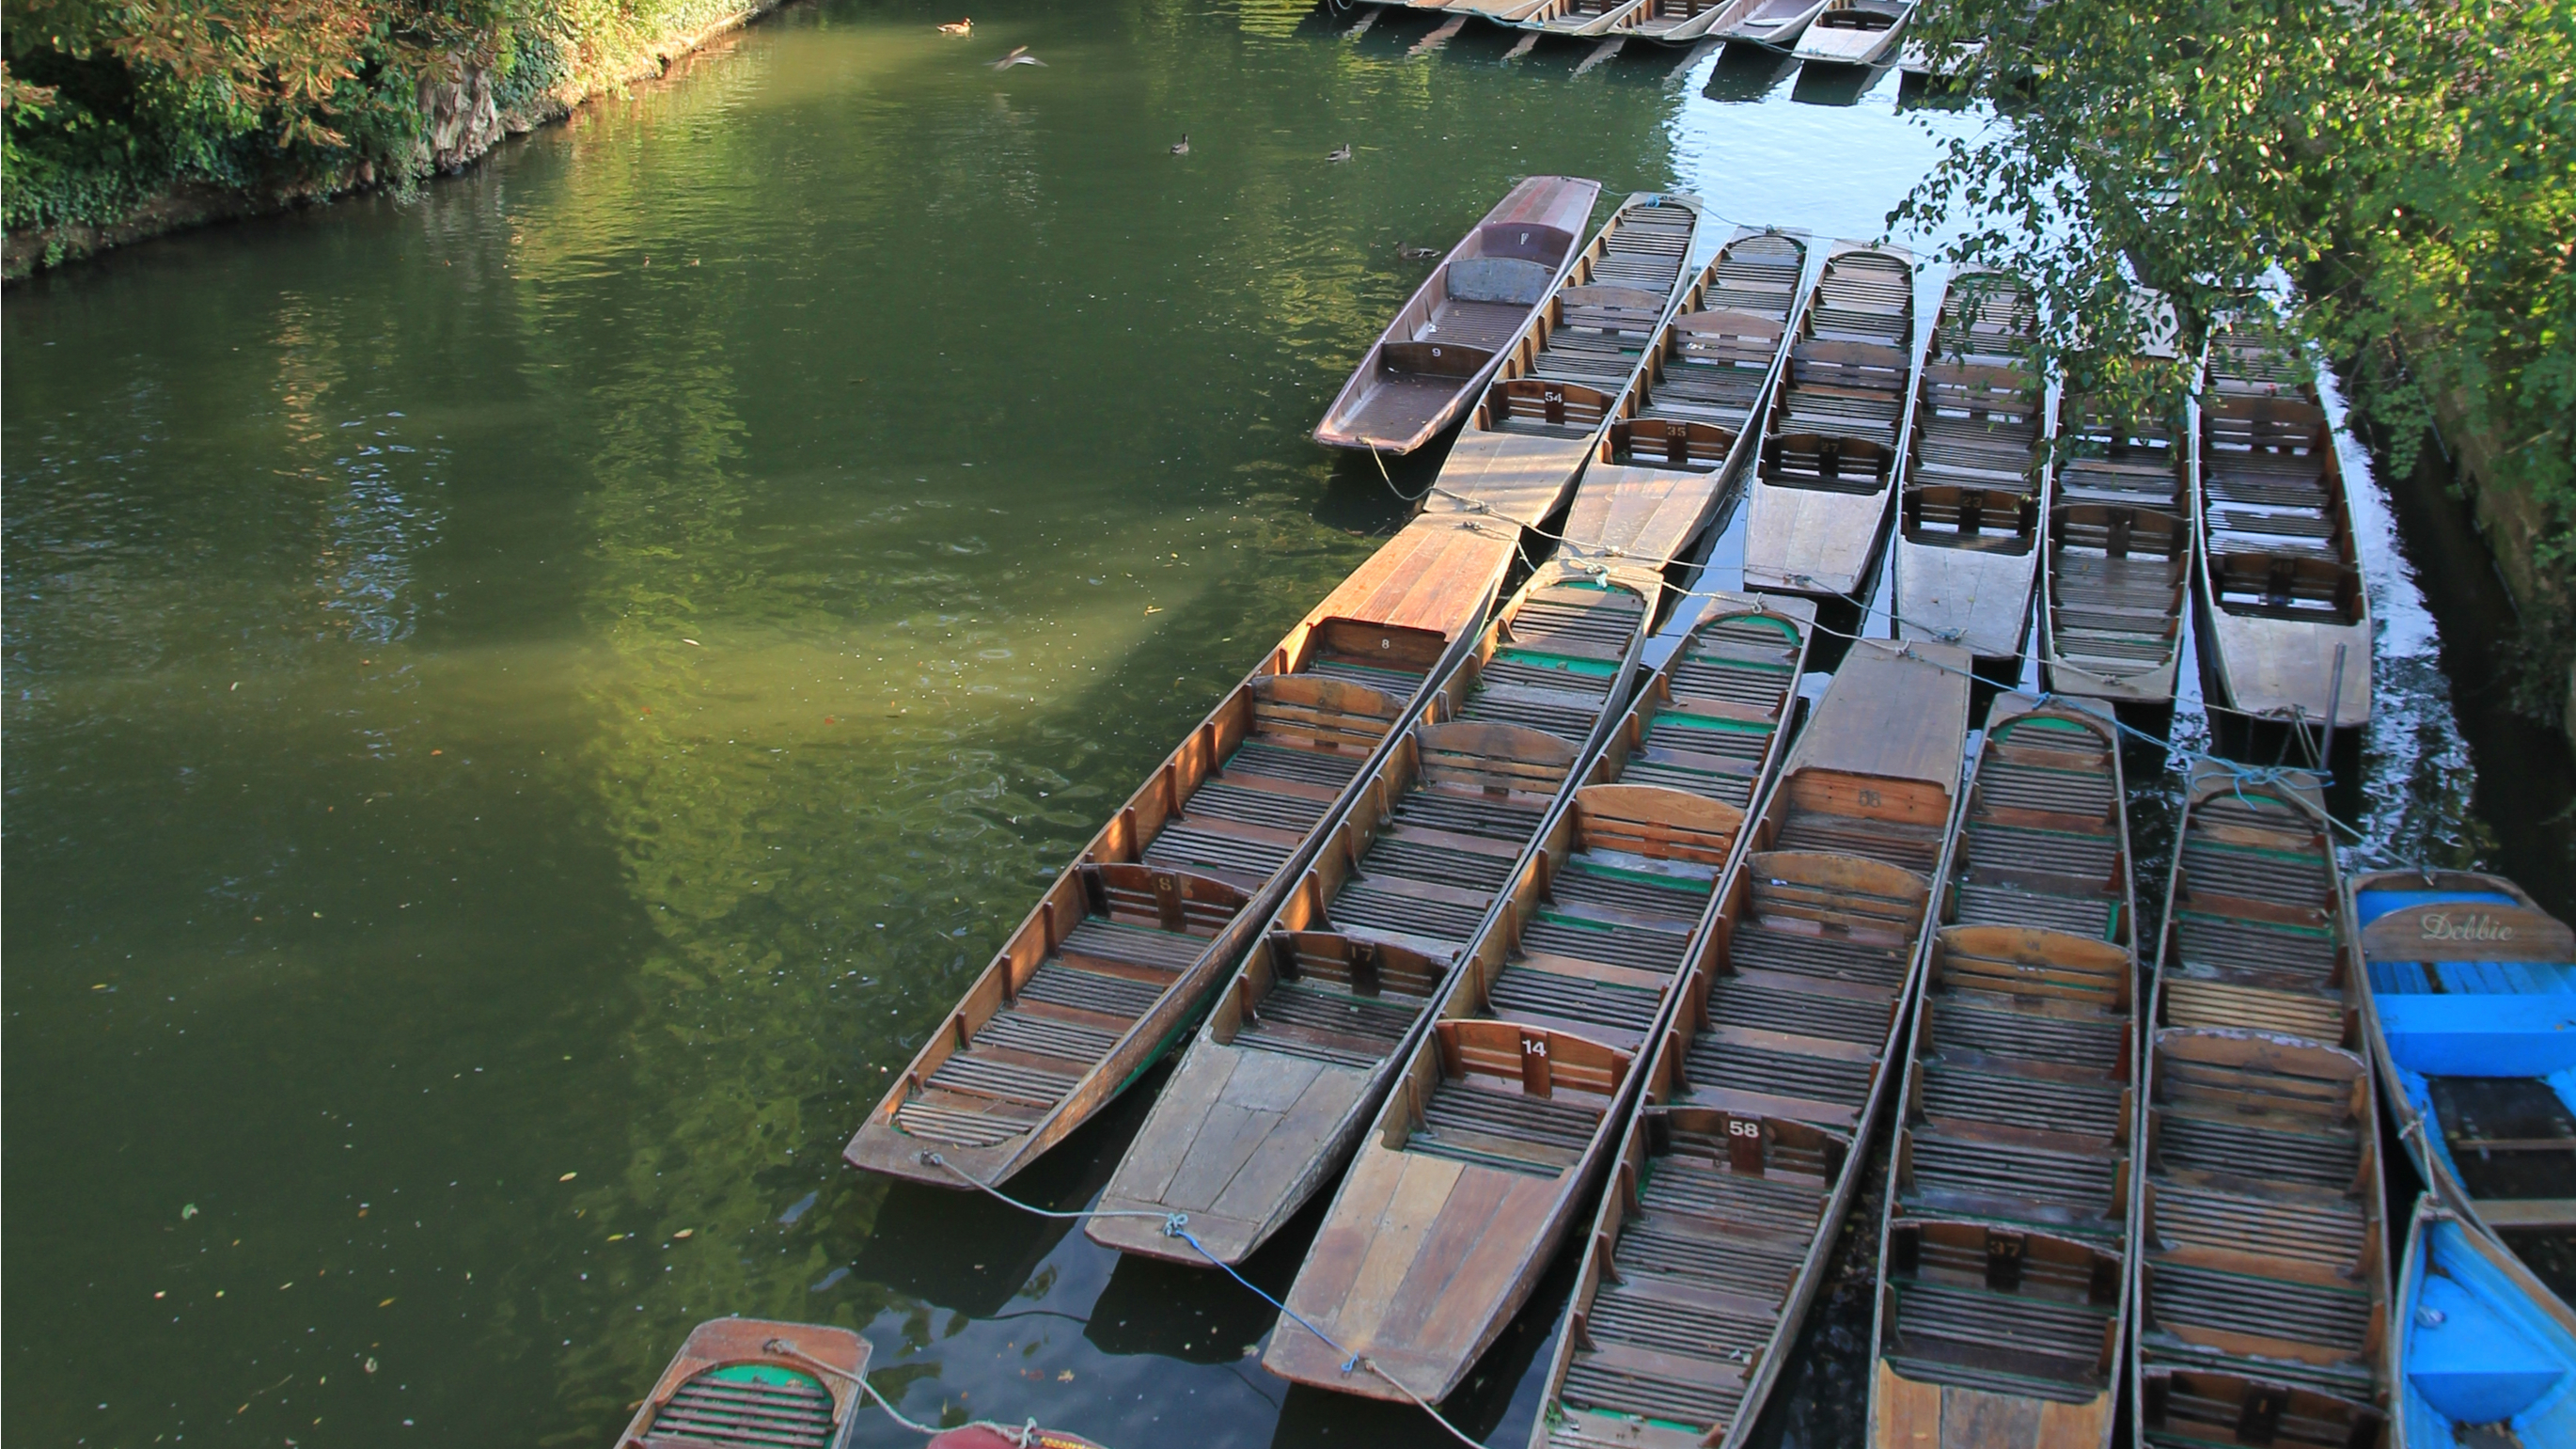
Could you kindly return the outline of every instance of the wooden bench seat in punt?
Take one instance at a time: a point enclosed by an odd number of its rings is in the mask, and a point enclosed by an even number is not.
[[[1899,248],[1867,246],[1846,242],[1836,244],[1828,253],[1810,309],[1812,330],[1819,336],[1855,338],[1913,350],[1915,279],[1910,254]]]
[[[2137,1383],[2139,1442],[2146,1449],[2200,1449],[2249,1443],[2247,1435],[2283,1449],[2340,1449],[2349,1445],[2382,1443],[2388,1416],[2381,1407],[2264,1378],[2159,1365]]]

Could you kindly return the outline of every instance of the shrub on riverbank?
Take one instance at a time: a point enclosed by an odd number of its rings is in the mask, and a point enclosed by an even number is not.
[[[436,89],[476,81],[487,88],[497,115],[523,128],[652,64],[656,46],[754,7],[745,0],[133,0],[7,0],[0,4],[1,217],[10,233],[69,225],[113,228],[177,189],[196,187],[257,198],[323,194],[380,179],[406,182],[432,168],[430,97]]]
[[[1968,223],[1952,258],[2009,267],[2031,278],[2055,312],[2050,350],[2074,358],[2086,339],[2121,345],[2134,324],[2121,299],[2133,281],[2164,289],[2179,305],[2191,347],[2216,315],[2270,294],[2284,303],[2290,328],[2351,361],[2356,405],[2406,451],[2438,408],[2451,432],[2479,435],[2485,484],[2529,503],[2512,514],[2519,537],[2497,537],[2527,615],[2557,616],[2576,600],[2576,0],[2210,0],[2172,7],[2111,0],[1925,0],[1915,34],[1938,49],[1986,38],[1991,44],[1969,83],[1996,103],[1999,125],[1960,142],[1891,221]],[[2123,380],[2141,391],[2180,384],[2171,373]]]

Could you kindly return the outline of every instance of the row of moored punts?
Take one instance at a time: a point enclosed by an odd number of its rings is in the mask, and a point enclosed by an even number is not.
[[[2314,390],[2222,335],[2200,407],[2164,429],[2050,397],[2023,361],[2031,304],[2008,277],[1960,275],[1923,329],[1903,252],[1740,227],[1695,269],[1705,214],[1693,197],[1631,195],[1585,243],[1593,182],[1525,180],[1442,265],[1334,405],[1326,440],[1399,451],[1464,419],[1420,513],[1277,645],[1100,829],[870,1113],[844,1154],[861,1169],[948,1188],[1003,1185],[1166,1056],[1177,1060],[1085,1228],[1107,1246],[1184,1263],[1241,1263],[1314,1202],[1324,1211],[1263,1362],[1286,1379],[1377,1398],[1447,1398],[1567,1249],[1582,1263],[1531,1443],[1564,1449],[1743,1443],[1820,1287],[1874,1142],[1889,1140],[1869,1395],[1873,1445],[2107,1445],[2123,1395],[2138,1445],[2544,1444],[2576,1415],[2576,1048],[2576,941],[2511,884],[2483,876],[2341,876],[2314,778],[2205,764],[2191,778],[2158,938],[2142,939],[2113,690],[2002,696],[1972,717],[1988,587],[2043,597],[2043,654],[2150,694],[2173,659],[2114,657],[2120,638],[2176,639],[2192,566],[2227,619],[2307,624],[2358,575],[2308,567],[2349,526]],[[846,1374],[760,1324],[668,1375],[628,1441],[652,1445],[657,1404],[779,1404],[819,1434],[846,1420]],[[1819,608],[1855,588],[1889,519],[1915,627],[1852,643],[1818,696]],[[2385,1093],[2432,1195],[2392,1285],[2378,1124]],[[1679,588],[1719,519],[1746,511],[1749,592]]]
[[[1816,64],[1868,67],[1885,63],[1896,54],[1899,36],[1917,0],[1371,0],[1386,9],[1436,13],[1460,22],[1472,17],[1532,35],[1620,43],[1635,41],[1681,46],[1736,44],[1776,50]]]

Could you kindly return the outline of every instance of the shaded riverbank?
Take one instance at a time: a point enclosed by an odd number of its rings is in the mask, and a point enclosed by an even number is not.
[[[1294,3],[996,9],[959,45],[930,30],[948,11],[831,1],[786,9],[666,82],[603,100],[404,205],[387,194],[184,236],[21,286],[0,318],[7,672],[6,1154],[17,1301],[0,1348],[18,1375],[0,1429],[39,1441],[140,1445],[184,1433],[336,1443],[604,1443],[694,1320],[735,1310],[863,1328],[908,1412],[1038,1413],[1126,1448],[1445,1441],[1418,1413],[1285,1388],[1251,1357],[1271,1317],[1223,1279],[1118,1259],[983,1200],[860,1179],[836,1159],[846,1132],[1067,855],[1276,635],[1372,550],[1400,512],[1373,470],[1337,469],[1303,439],[1346,368],[1421,275],[1397,247],[1447,244],[1519,175],[1552,170],[1701,193],[1721,217],[1866,236],[1967,114],[1928,134],[1896,108],[1895,83],[1809,78],[1778,62],[1627,55],[1576,78],[1584,53],[1476,27],[1421,55],[1435,18],[1331,16]],[[2463,570],[2350,452],[2383,639],[2375,723],[2348,809],[2390,859],[2483,860],[2570,910],[2564,787],[2523,769],[2467,656],[2496,620],[2442,592]],[[1766,1434],[1828,1446],[1856,1416],[1868,1293],[1846,1273]],[[1565,1284],[1548,1284],[1454,1408],[1497,1444],[1525,1433]],[[1138,1096],[1072,1141],[1022,1186],[1057,1207],[1095,1194],[1144,1105]],[[2141,879],[2161,880],[2171,770],[2140,762]],[[1312,1227],[1298,1225],[1251,1272],[1281,1290]],[[981,63],[1022,42],[1051,63],[998,76]],[[863,1443],[918,1442],[872,1420]]]

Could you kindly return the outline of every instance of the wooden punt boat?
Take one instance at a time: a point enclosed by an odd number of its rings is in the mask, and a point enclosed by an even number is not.
[[[2576,1073],[2576,932],[2544,912],[2521,887],[2500,876],[2452,871],[2386,871],[2358,875],[2349,886],[2370,988],[2363,1001],[2365,1029],[2400,1136],[2426,1182],[2475,1228],[2495,1235],[2566,1295],[2576,1287]]]
[[[1938,930],[1915,1009],[1881,1242],[1870,1431],[1874,1449],[2060,1449],[2108,1445],[2114,1427],[2129,1263],[2129,1175],[2135,1104],[2135,910],[2118,736],[2108,720],[2084,707],[2004,696],[1992,706],[1948,876],[1954,920]]]
[[[1291,889],[1192,1042],[1111,1180],[1099,1206],[1105,1211],[1183,1213],[1205,1253],[1235,1264],[1263,1244],[1342,1164],[1401,1056],[1529,849],[1631,691],[1656,596],[1551,562],[1511,601],[1364,778],[1352,805]],[[1143,1218],[1091,1218],[1085,1232],[1105,1246],[1192,1264],[1202,1251]]]
[[[1709,927],[1712,892],[1737,849],[1746,806],[1774,763],[1810,632],[1811,614],[1732,596],[1714,601],[1650,696],[1628,717],[1472,947],[1431,1025],[1413,1044],[1288,1296],[1287,1307],[1429,1400],[1452,1392],[1542,1275],[1621,1119],[1629,1064],[1665,1013],[1669,989]],[[1264,1365],[1290,1379],[1380,1398],[1401,1394],[1376,1372],[1341,1373],[1343,1357],[1284,1315]]]
[[[1745,1443],[1819,1286],[1861,1175],[1853,1147],[1867,1140],[1892,1076],[1878,1068],[1893,1052],[1932,923],[1933,884],[1942,877],[1968,721],[1969,658],[1946,645],[1856,643],[1745,836],[1745,853],[1720,884],[1712,926],[1698,934],[1674,1009],[1662,1024],[1593,1229],[1531,1441],[1535,1449],[1677,1449]]]
[[[1702,272],[1652,339],[1586,470],[1575,513],[1598,513],[1599,523],[1578,515],[1564,529],[1567,554],[1622,567],[1638,526],[1627,521],[1644,508],[1690,520],[1679,530],[1684,540],[1720,505],[1750,451],[1782,365],[1809,249],[1802,235],[1741,227]],[[1676,530],[1667,524],[1633,562],[1656,568],[1676,553],[1660,541]]]
[[[1789,52],[1803,33],[1827,7],[1831,0],[1730,0],[1702,33],[1725,42],[1746,42]]]
[[[1577,255],[1580,236],[1599,192],[1599,182],[1540,175],[1523,181],[1458,243],[1397,314],[1338,395],[1313,436],[1323,445],[1403,455],[1418,449],[1446,429],[1476,397],[1499,363],[1502,350],[1563,278]]]
[[[1871,569],[1899,479],[1921,349],[1915,326],[1914,269],[1908,252],[1842,241],[1828,252],[1776,395],[1748,505],[1745,581],[1748,588],[1825,597],[1856,597],[1871,581]]]
[[[695,1327],[618,1440],[619,1449],[726,1449],[752,1443],[783,1449],[837,1449],[851,1442],[854,1415],[863,1402],[857,1386],[871,1355],[862,1336],[845,1328],[728,1317]]]
[[[1933,355],[1922,365],[1894,559],[1897,635],[1959,644],[1984,667],[2008,669],[2018,663],[2028,631],[2046,503],[2047,459],[2053,423],[2042,382],[2022,355],[2035,335],[2037,309],[2019,280],[1988,269],[1953,273],[1939,310]]]
[[[2399,1395],[2395,1449],[2451,1449],[2460,1445],[2528,1446],[2576,1444],[2576,1315],[2525,1263],[2428,1194],[2419,1200],[2403,1256],[2398,1301],[2399,1331],[2392,1370]]]
[[[2186,408],[2178,418],[2117,416],[2099,399],[2075,395],[2061,403],[2061,447],[2048,523],[2041,590],[2040,650],[2046,687],[2055,693],[2141,706],[2169,705],[2174,696],[2191,563],[2190,480],[2197,414]],[[2170,302],[2142,293],[2139,305],[2163,319],[2162,339],[2149,341],[2146,355],[2171,359],[2176,321]]]
[[[1633,12],[1646,4],[1649,0],[1541,0],[1535,7],[1525,10],[1511,23],[1517,28],[1543,34],[1575,38],[1590,38],[1610,33]]]
[[[1470,420],[1454,442],[1424,506],[1429,513],[1454,508],[1535,523],[1561,503],[1646,354],[1648,345],[1679,291],[1703,210],[1697,198],[1637,192],[1621,203],[1524,328],[1506,345],[1501,365]]]
[[[1607,33],[1641,38],[1674,45],[1694,43],[1704,38],[1723,12],[1731,7],[1732,0],[1644,0],[1617,19]]]
[[[1914,10],[1914,0],[1832,0],[1800,36],[1793,53],[1803,63],[1866,67],[1880,64],[1895,47],[1899,33]]]
[[[1299,623],[1114,815],[1036,905],[851,1139],[843,1154],[855,1167],[960,1188],[960,1173],[997,1185],[1090,1117],[1189,1027],[1392,733],[1417,710],[1430,680],[1481,624],[1518,549],[1518,530],[1450,514],[1412,522]]]
[[[2255,718],[2324,725],[2331,709],[2337,729],[2364,726],[2370,717],[2373,624],[2331,424],[2301,362],[2272,353],[2264,341],[2224,329],[2213,337],[2201,399],[2196,514],[2202,579],[2200,653],[2215,699],[2229,709]]]
[[[2358,972],[2326,820],[2312,778],[2297,773],[2258,782],[2206,763],[2193,772],[2179,828],[2153,999],[2133,1204],[2137,1272],[2131,1342],[2133,1441],[2141,1446],[2378,1446],[2385,1432],[2388,1281],[2376,1093],[2359,1045]]]

